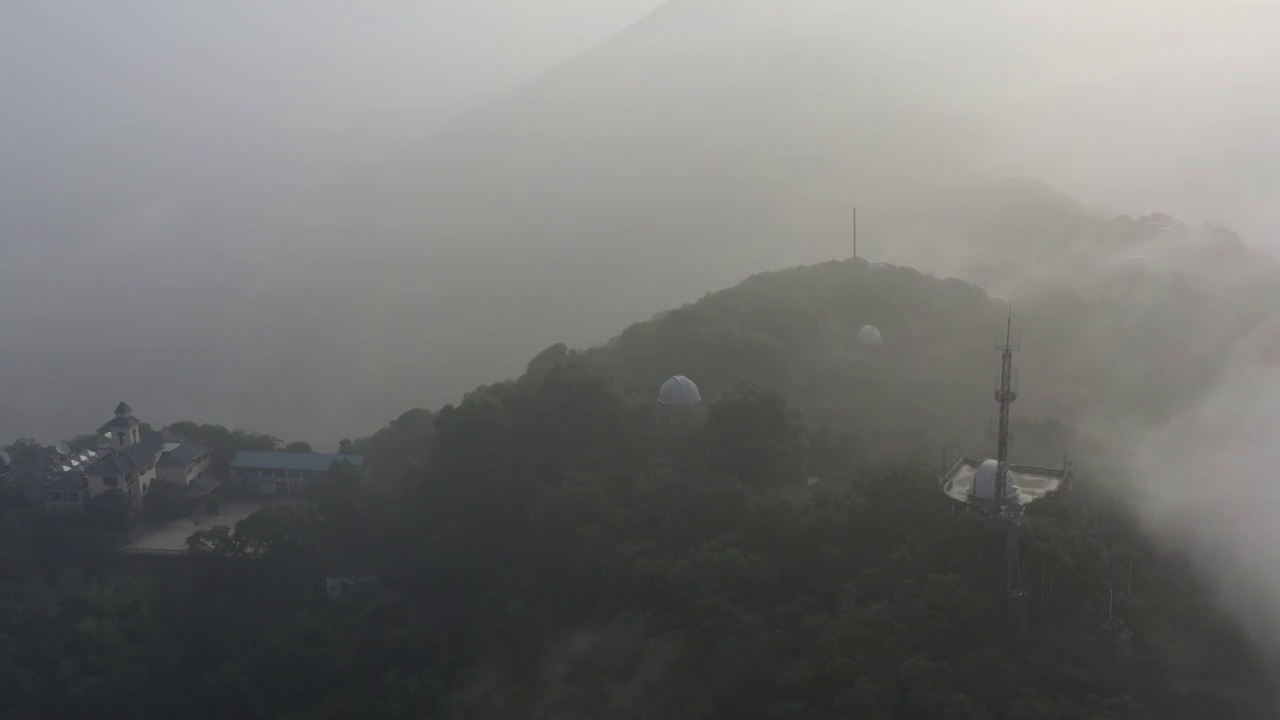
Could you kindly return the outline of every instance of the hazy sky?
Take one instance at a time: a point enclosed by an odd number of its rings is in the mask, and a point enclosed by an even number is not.
[[[209,154],[258,152],[266,145],[283,152],[319,138],[376,128],[397,140],[422,134],[425,125],[548,68],[630,23],[657,3],[653,0],[539,0],[452,0],[357,2],[342,0],[231,0],[224,2],[171,2],[164,0],[13,0],[0,4],[0,92],[6,107],[0,122],[0,156],[21,163],[30,180],[66,181],[67,170],[102,160],[136,158],[138,151],[159,150],[154,160],[165,165],[183,158],[218,161]]]
[[[245,280],[256,257],[251,251],[241,263],[218,255],[221,243],[247,244],[226,227],[294,182],[320,181],[343,174],[338,166],[372,158],[429,135],[439,124],[605,39],[650,10],[653,0],[452,0],[356,2],[329,0],[178,2],[167,0],[15,0],[0,3],[0,322],[0,334],[14,341],[0,349],[0,390],[12,410],[0,436],[35,435],[49,441],[90,428],[105,404],[127,395],[148,418],[162,423],[191,415],[231,424],[289,424],[283,416],[267,422],[226,412],[237,396],[253,406],[261,386],[237,351],[255,332],[241,325],[226,303],[256,291]],[[272,323],[252,343],[260,355],[290,354],[281,344],[313,341],[296,322],[287,340]],[[389,399],[378,399],[375,424],[418,401],[388,387]],[[333,408],[339,425],[367,433],[369,421],[352,422]],[[329,383],[335,370],[329,366],[315,380]],[[281,363],[297,374],[302,360]],[[382,397],[366,386],[361,396]],[[287,303],[272,310],[295,312]]]
[[[848,197],[859,192],[873,249],[877,213],[870,191],[932,181],[949,172],[1033,177],[1116,213],[1170,212],[1192,222],[1220,218],[1258,246],[1280,250],[1277,122],[1280,118],[1280,3],[1196,0],[912,0],[672,0],[466,0],[227,0],[222,2],[0,0],[0,336],[0,392],[24,399],[0,424],[0,435],[73,433],[118,395],[169,420],[177,413],[319,440],[364,431],[414,405],[438,407],[476,384],[507,377],[550,342],[599,343],[629,323],[755,272],[843,253]],[[303,397],[342,376],[343,394],[329,410],[302,413],[260,395],[265,384]],[[526,82],[630,26],[633,30],[535,85]],[[661,249],[678,250],[696,261],[646,274]],[[316,354],[315,337],[364,338]],[[69,378],[102,397],[67,402]],[[395,260],[396,242],[421,250],[413,265]],[[609,295],[609,302],[581,303],[585,291]],[[443,134],[432,132],[477,106]]]
[[[184,168],[232,174],[250,154],[258,165],[249,179],[266,182],[271,170],[296,173],[316,162],[317,140],[345,138],[322,151],[347,160],[429,134],[434,124],[595,44],[661,4],[655,0],[454,0],[354,2],[343,0],[294,0],[182,3],[157,0],[14,0],[0,4],[0,89],[6,108],[0,119],[0,153],[10,177],[19,172],[26,187],[93,187],[106,177],[123,186],[181,175]],[[768,6],[798,33],[835,36],[875,56],[877,74],[910,82],[936,80],[932,102],[977,113],[993,138],[989,162],[998,171],[1031,173],[1087,199],[1126,211],[1159,209],[1230,222],[1266,246],[1277,214],[1273,129],[1280,116],[1280,48],[1271,40],[1280,22],[1280,4],[1237,0],[1018,2],[995,0],[842,3],[829,0],[762,3],[758,0],[683,0],[682,6]]]
[[[432,138],[442,124],[596,45],[656,9],[651,0],[0,0],[0,399],[0,444],[22,434],[50,442],[92,429],[122,398],[157,423],[189,417],[324,443],[365,433],[413,406],[440,407],[472,387],[516,374],[535,352],[555,341],[600,342],[632,322],[758,271],[843,254],[850,188],[882,188],[889,173],[923,185],[954,167],[988,178],[1015,174],[1045,181],[1109,213],[1169,212],[1191,222],[1221,219],[1254,245],[1280,254],[1280,1],[1220,0],[672,0],[633,33],[529,92],[476,112],[477,126]],[[1280,627],[1280,574],[1273,571],[1276,444],[1280,391],[1273,366],[1243,363],[1202,408],[1143,439],[1134,462],[1152,495],[1145,509],[1159,528],[1199,527],[1207,564],[1247,570],[1253,581],[1222,580],[1223,591],[1259,599],[1268,630]],[[414,264],[373,257],[390,237],[431,249]],[[1197,439],[1223,425],[1266,430],[1211,449]],[[1203,479],[1224,470],[1237,481],[1225,493]],[[333,182],[333,194],[290,190]],[[376,162],[413,143],[395,165]],[[974,250],[944,237],[958,257]],[[1220,563],[1245,549],[1244,564]]]

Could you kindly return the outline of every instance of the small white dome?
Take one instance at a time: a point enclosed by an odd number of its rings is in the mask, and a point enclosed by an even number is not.
[[[883,344],[882,336],[878,328],[872,325],[866,325],[859,330],[857,337],[858,341],[862,346],[878,347]]]
[[[700,393],[696,384],[688,378],[682,375],[678,375],[669,379],[661,386],[658,397],[658,402],[664,405],[677,406],[691,406],[701,403]]]
[[[986,459],[975,471],[970,492],[976,499],[990,501],[995,498],[998,463],[993,459]],[[1018,495],[1016,475],[1010,470],[1006,477],[1006,498],[1014,498]]]

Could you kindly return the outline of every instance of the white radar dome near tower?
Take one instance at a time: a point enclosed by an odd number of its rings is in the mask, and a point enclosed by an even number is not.
[[[688,378],[682,375],[677,375],[669,379],[661,386],[658,396],[658,402],[663,405],[674,406],[691,406],[699,404],[701,400],[700,392],[696,384]]]
[[[998,464],[995,459],[987,459],[981,463],[974,473],[970,494],[978,500],[989,501],[995,499]],[[1006,497],[1013,498],[1018,496],[1017,477],[1012,471],[1008,471],[1006,477]]]
[[[858,331],[857,338],[859,344],[865,347],[878,348],[883,345],[883,339],[881,333],[877,327],[873,325],[865,325]]]

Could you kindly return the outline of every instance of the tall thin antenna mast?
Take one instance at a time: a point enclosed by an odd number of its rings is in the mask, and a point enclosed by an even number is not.
[[[994,396],[1000,407],[999,418],[995,499],[997,516],[1005,523],[1004,576],[1004,591],[1010,606],[1016,631],[1021,637],[1026,631],[1027,599],[1029,590],[1022,576],[1022,565],[1020,549],[1020,530],[1021,506],[1016,496],[1010,497],[1008,485],[1009,467],[1008,456],[1010,407],[1017,397],[1017,392],[1013,385],[1013,353],[1020,348],[1015,342],[1012,333],[1012,306],[1010,306],[1004,342],[996,344],[1002,358],[1000,385]]]
[[[1011,328],[1012,307],[1010,307],[1006,328],[1006,336],[1002,344],[998,344],[997,348],[1002,354],[1002,363],[1000,381],[1000,387],[994,396],[1000,407],[999,416],[997,458],[996,499],[998,504],[1005,504],[1007,491],[1010,406],[1017,398],[1017,391],[1012,386],[1012,363],[1013,353],[1020,348],[1013,341]]]
[[[856,204],[852,211],[852,256],[854,259],[858,259],[857,240],[857,217]]]

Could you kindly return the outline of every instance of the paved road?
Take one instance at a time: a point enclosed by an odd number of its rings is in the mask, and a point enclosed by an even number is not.
[[[225,525],[233,528],[238,521],[252,514],[271,502],[267,498],[237,498],[221,503],[217,516],[199,512],[194,519],[186,518],[140,531],[124,548],[124,552],[139,553],[162,553],[181,552],[187,549],[186,540],[197,531],[220,525]]]

